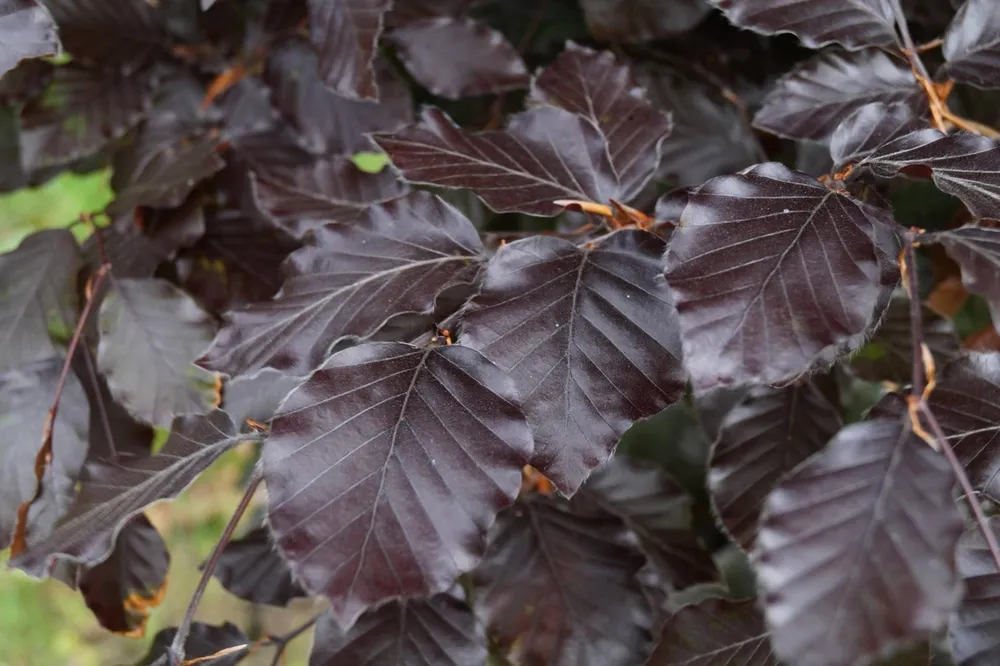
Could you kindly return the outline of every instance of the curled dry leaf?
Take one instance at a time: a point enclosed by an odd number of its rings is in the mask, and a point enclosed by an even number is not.
[[[283,555],[307,591],[328,595],[336,621],[347,631],[364,611],[391,600],[424,597],[450,589],[456,577],[477,565],[485,547],[485,534],[499,511],[514,501],[520,487],[522,468],[532,452],[532,441],[512,380],[478,353],[457,345],[423,349],[402,343],[367,343],[338,352],[286,399],[274,420],[262,458],[268,493],[269,526]]]

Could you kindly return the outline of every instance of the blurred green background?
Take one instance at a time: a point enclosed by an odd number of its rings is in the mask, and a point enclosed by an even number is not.
[[[249,446],[238,448],[225,455],[174,502],[156,504],[145,513],[166,540],[171,556],[166,595],[161,605],[152,610],[143,638],[128,638],[103,630],[78,593],[56,580],[37,581],[5,566],[9,552],[0,550],[0,636],[0,666],[112,666],[133,664],[145,654],[153,637],[160,629],[176,625],[181,619],[200,576],[198,565],[208,557],[242,494],[239,484],[248,465],[253,463],[253,450]],[[41,229],[72,226],[81,213],[99,211],[111,200],[108,170],[85,175],[65,173],[41,187],[0,196],[0,252],[12,251],[28,234]],[[254,638],[269,633],[284,634],[323,608],[318,602],[295,600],[288,609],[255,606],[230,595],[213,579],[200,605],[195,620],[218,625],[230,620]],[[311,638],[306,633],[290,645],[284,662],[290,665],[306,664]],[[269,666],[274,650],[267,647],[243,662],[251,666]],[[71,227],[81,240],[91,232],[87,225],[77,224]],[[248,523],[255,512],[251,507],[243,522]],[[254,498],[258,506],[263,498],[263,490]],[[250,528],[242,525],[237,535]]]

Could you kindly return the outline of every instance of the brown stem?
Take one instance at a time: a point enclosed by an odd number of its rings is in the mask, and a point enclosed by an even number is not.
[[[909,297],[909,305],[911,325],[912,365],[912,382],[911,393],[916,397],[922,396],[924,390],[925,374],[922,359],[922,314],[918,288],[918,282],[912,236],[908,236],[905,240],[905,244],[900,257],[900,265],[904,287]]]
[[[270,666],[278,666],[285,651],[289,643],[296,638],[312,627],[323,613],[319,613],[303,624],[288,633],[281,636],[274,637],[270,637],[268,643],[278,646],[277,647]]]

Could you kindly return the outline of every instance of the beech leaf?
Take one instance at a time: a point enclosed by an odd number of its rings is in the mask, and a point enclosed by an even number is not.
[[[631,200],[640,192],[658,166],[662,141],[671,133],[670,115],[653,108],[645,98],[645,94],[632,78],[628,67],[618,62],[612,52],[598,52],[569,41],[560,56],[540,73],[532,84],[532,96],[539,100],[565,109],[587,118],[600,129],[606,139],[612,165],[618,175],[622,199]]]
[[[311,40],[317,51],[319,76],[330,89],[343,96],[356,99],[378,100],[379,94],[373,65],[383,24],[383,16],[393,3],[389,0],[308,0],[310,34]]]
[[[227,543],[218,560],[212,574],[227,591],[240,598],[251,602],[283,607],[295,598],[308,595],[294,579],[291,570],[279,554],[272,540],[268,527],[260,527],[253,530],[243,537]]]
[[[912,433],[907,420],[880,419],[848,425],[822,450],[785,477],[767,498],[753,559],[775,651],[784,661],[829,666],[858,663],[907,642],[925,638],[943,626],[961,594],[955,569],[955,545],[962,531],[963,521],[953,498],[954,476],[945,458]]]
[[[645,560],[631,544],[625,527],[616,517],[582,517],[563,510],[547,499],[538,497],[517,503],[500,516],[483,563],[473,572],[472,581],[477,590],[476,611],[486,623],[488,635],[505,650],[513,663],[555,666],[630,666],[643,661],[651,646],[651,611],[636,577]]]
[[[286,399],[274,422],[263,455],[264,478],[268,489],[269,526],[283,555],[307,591],[328,595],[337,623],[348,631],[363,611],[391,600],[424,597],[449,589],[458,575],[475,567],[485,548],[485,534],[499,510],[512,503],[520,487],[521,469],[531,453],[532,441],[512,381],[478,353],[457,345],[426,349],[400,343],[367,343],[337,353]]]
[[[249,646],[251,642],[241,629],[230,623],[218,626],[193,621],[190,627],[190,632],[184,644],[185,659],[189,661],[209,657],[225,649],[243,645]],[[177,631],[176,626],[158,631],[148,653],[136,666],[168,666],[170,662],[169,650]],[[235,666],[249,653],[246,651],[238,651],[213,659],[201,662],[210,666]]]
[[[559,199],[587,200],[603,203],[618,195],[618,180],[612,166],[605,141],[599,129],[586,119],[559,108],[542,107],[515,115],[505,130],[471,132],[461,129],[440,109],[425,108],[420,123],[391,134],[376,134],[372,137],[389,155],[393,163],[409,182],[452,188],[470,188],[492,209],[499,212],[519,212],[550,217],[563,210],[552,201]]]
[[[88,63],[115,64],[140,62],[156,51],[166,52],[171,42],[163,15],[158,6],[132,0],[44,0],[44,4],[58,25],[60,39],[64,47],[74,58]]]
[[[699,603],[684,606],[670,617],[664,627],[657,646],[647,663],[647,666],[730,666],[778,666],[778,661],[771,649],[763,615],[758,609],[755,600],[733,601],[720,598],[709,598]]]
[[[718,436],[712,448],[708,483],[716,513],[731,536],[745,550],[750,551],[756,538],[761,510],[768,495],[784,476],[805,460],[822,449],[842,426],[840,415],[812,382],[806,381],[783,388],[755,387],[724,417]]]
[[[392,602],[363,614],[349,631],[343,632],[332,613],[323,614],[317,623],[310,661],[310,666],[421,666],[462,666],[487,663],[486,637],[464,599],[453,593],[442,593],[426,599]]]
[[[685,363],[697,390],[744,383],[781,383],[795,378],[825,359],[828,349],[854,346],[880,312],[874,311],[880,305],[883,257],[875,242],[892,222],[885,211],[837,193],[810,177],[773,162],[751,167],[739,174],[712,179],[689,195],[689,200],[666,253],[666,276],[679,311]]]
[[[659,270],[664,241],[648,232],[622,229],[594,245],[580,247],[559,238],[538,236],[502,246],[489,262],[481,292],[468,304],[458,342],[481,352],[512,377],[523,399],[525,414],[535,436],[535,457],[531,463],[570,496],[593,470],[609,458],[622,434],[638,419],[651,416],[679,399],[685,388],[674,306]]]
[[[1000,88],[1000,6],[990,0],[966,0],[954,17],[943,37],[942,53],[946,61],[941,72],[952,80],[986,89]]]
[[[1000,604],[1000,574],[982,532],[978,526],[973,526],[963,534],[958,544],[956,554],[957,566],[965,587],[965,595],[950,619],[948,636],[955,662],[960,666],[988,666],[1000,658],[1000,641],[996,629],[996,614]],[[994,517],[988,520],[988,528],[996,534],[1000,525],[1000,518]]]
[[[82,248],[89,268],[96,271],[105,258],[110,265],[112,274],[117,278],[151,278],[162,263],[174,257],[180,249],[194,245],[206,232],[203,210],[195,201],[173,210],[141,213],[133,209],[112,218],[110,224],[101,228],[99,244],[97,234],[88,237]]]
[[[711,10],[711,6],[704,0],[674,0],[668,3],[662,3],[655,0],[581,0],[581,5],[590,33],[600,42],[645,42],[685,32],[695,27]]]
[[[753,120],[754,127],[786,138],[827,141],[845,117],[857,109],[873,102],[891,103],[900,102],[916,109],[925,104],[924,94],[905,62],[891,57],[881,51],[868,50],[855,53],[824,52],[805,62],[777,81],[763,101]]]
[[[193,364],[211,342],[216,327],[212,318],[198,307],[190,297],[176,287],[162,279],[123,279],[112,282],[112,289],[100,308],[101,335],[97,357],[98,368],[105,374],[111,394],[137,418],[156,426],[166,426],[179,414],[200,414],[208,412],[220,402],[221,381],[217,375]]]
[[[43,575],[52,559],[56,557],[87,565],[97,564],[108,557],[125,522],[155,502],[176,497],[221,455],[243,440],[234,436],[232,423],[224,412],[217,410],[205,416],[184,416],[175,420],[170,436],[160,452],[152,456],[121,455],[117,460],[105,459],[88,461],[80,477],[80,487],[75,501],[51,532],[34,542],[29,538],[28,548],[11,560],[11,565],[35,576]]]
[[[902,136],[926,127],[926,122],[919,119],[911,104],[904,102],[874,102],[858,108],[845,117],[833,132],[830,144],[830,154],[835,165],[840,166],[865,158],[881,146]]]
[[[949,256],[961,266],[962,282],[969,291],[983,296],[989,304],[993,320],[1000,322],[1000,222],[982,220],[959,228],[925,235],[926,241],[941,244]]]
[[[422,191],[366,210],[360,220],[349,225],[330,225],[315,231],[311,244],[292,254],[286,265],[287,280],[275,300],[252,305],[233,313],[202,361],[203,366],[237,376],[268,367],[303,376],[323,363],[334,344],[346,337],[364,338],[375,333],[395,314],[433,312],[437,295],[450,285],[473,282],[479,270],[482,248],[476,229],[458,211],[431,194]]]
[[[1,0],[0,5],[0,76],[4,75],[24,59],[55,55],[60,51],[60,45],[55,24],[49,12],[35,0]]]
[[[473,95],[496,94],[527,87],[530,79],[526,66],[515,49],[499,31],[471,19],[444,16],[416,21],[394,30],[389,39],[397,48],[397,56],[414,79],[434,95],[454,100]]]

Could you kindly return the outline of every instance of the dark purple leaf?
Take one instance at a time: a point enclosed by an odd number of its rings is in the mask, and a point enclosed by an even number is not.
[[[896,59],[878,50],[868,50],[855,53],[824,52],[805,62],[779,80],[764,99],[753,120],[754,127],[787,138],[827,141],[848,114],[863,106],[875,102],[891,103],[899,101],[916,109],[926,104],[924,94],[905,61]]]
[[[960,265],[963,283],[969,291],[983,296],[989,304],[994,322],[1000,322],[1000,223],[989,220],[981,220],[976,223],[950,230],[926,235],[921,239],[942,245],[950,257]]]
[[[737,175],[717,177],[691,193],[679,226],[674,230],[666,256],[666,276],[679,311],[685,363],[697,390],[752,382],[772,384],[787,381],[805,373],[818,362],[828,360],[829,351],[856,345],[877,315],[883,289],[880,225],[891,225],[889,213],[829,189],[812,178],[775,163],[754,166]]]
[[[122,455],[116,460],[89,460],[80,478],[78,495],[67,513],[59,521],[52,532],[34,542],[30,539],[26,550],[11,560],[11,565],[37,576],[42,575],[54,557],[88,565],[99,563],[108,557],[125,522],[155,502],[176,497],[220,456],[242,440],[233,436],[233,426],[227,414],[217,410],[206,416],[182,416],[174,422],[172,431],[162,450],[157,455],[141,457]]]
[[[559,199],[589,200],[604,203],[618,195],[619,188],[604,139],[599,129],[586,119],[559,108],[542,107],[513,116],[506,130],[471,132],[461,129],[440,109],[425,108],[420,123],[391,134],[376,134],[373,138],[389,155],[394,164],[410,182],[446,187],[472,189],[492,209],[499,212],[516,211],[534,215],[551,216],[563,210],[552,201]]]
[[[267,62],[263,78],[272,88],[273,102],[285,118],[300,134],[305,146],[315,155],[348,154],[372,149],[372,144],[365,134],[375,131],[392,131],[412,121],[412,101],[408,87],[404,84],[385,62],[376,58],[375,67],[379,90],[379,102],[354,100],[336,95],[317,77],[317,57],[308,44],[291,40],[273,50]]]
[[[960,595],[955,565],[955,546],[962,530],[962,518],[953,499],[954,476],[945,458],[910,431],[908,420],[882,419],[852,424],[840,431],[824,449],[783,479],[772,492],[766,502],[754,554],[755,568],[775,651],[785,662],[829,666],[858,663],[907,642],[922,639],[943,626]]]
[[[735,408],[726,415],[712,449],[708,482],[717,515],[733,539],[745,550],[750,551],[756,538],[761,510],[768,495],[784,475],[824,447],[843,425],[839,413],[812,382],[804,381],[785,388],[754,387]]]
[[[219,626],[210,625],[198,622],[192,622],[190,632],[184,646],[186,660],[193,660],[210,656],[228,648],[244,645],[249,646],[252,642],[238,627],[230,623]],[[159,631],[155,637],[148,653],[136,666],[167,666],[171,663],[168,650],[178,630],[173,627]],[[235,666],[249,653],[246,651],[236,651],[215,659],[198,662],[207,666]]]
[[[72,234],[66,230],[45,230],[26,237],[14,251],[0,255],[0,335],[0,373],[28,363],[49,358],[69,342],[76,324],[78,301],[76,287],[77,273],[82,266],[80,250]]]
[[[861,163],[878,176],[890,178],[908,170],[928,169],[935,183],[939,189],[960,199],[975,217],[1000,217],[1000,143],[982,136],[961,132],[945,135],[933,129],[925,129],[901,137],[881,147]]]
[[[36,489],[35,459],[43,441],[44,425],[55,395],[59,375],[65,360],[61,354],[25,364],[0,374],[0,549],[10,545],[20,505],[34,497]],[[43,494],[32,505],[26,525],[26,535],[29,546],[45,536],[72,501],[75,481],[86,457],[89,417],[86,397],[78,379],[72,373],[67,378],[54,424],[52,439],[52,457],[42,481]]]
[[[468,96],[500,93],[528,87],[530,79],[526,66],[514,48],[501,33],[483,24],[468,18],[436,17],[410,23],[393,31],[389,39],[397,48],[398,57],[417,82],[435,95],[454,100]]]
[[[16,105],[33,98],[49,84],[56,68],[53,64],[44,60],[31,59],[23,61],[0,78],[0,104],[7,106]]]
[[[857,109],[843,119],[832,134],[830,145],[830,153],[835,164],[839,166],[865,158],[881,146],[902,136],[926,127],[927,123],[918,118],[912,105],[906,102],[873,102]]]
[[[133,73],[111,68],[89,69],[72,63],[57,68],[46,90],[23,107],[20,116],[21,127],[20,146],[22,163],[28,171],[48,166],[61,165],[96,152],[112,140],[121,136],[140,121],[150,107],[155,77],[152,68]]]
[[[118,403],[112,398],[105,379],[98,372],[95,355],[90,350],[95,345],[85,338],[79,346],[74,358],[74,370],[85,390],[90,407],[89,449],[87,453],[88,459],[111,458],[120,453],[138,456],[149,455],[155,433],[152,427],[137,421]]]
[[[158,605],[165,594],[170,556],[160,535],[144,515],[138,514],[123,526],[109,557],[94,567],[80,567],[74,580],[88,606],[105,629],[131,636],[142,636],[151,608]]]
[[[100,244],[96,234],[89,237],[82,247],[90,270],[96,270],[105,257],[110,264],[113,275],[118,278],[141,278],[152,277],[161,263],[173,257],[182,248],[189,247],[198,241],[205,233],[205,222],[202,208],[198,200],[193,200],[176,209],[161,211],[129,211],[111,219],[111,223],[99,230]]]
[[[1000,660],[1000,636],[997,632],[997,618],[1000,607],[1000,574],[981,530],[976,526],[966,531],[959,541],[956,554],[957,566],[965,587],[964,597],[951,617],[948,634],[953,656],[959,666],[989,666]],[[996,535],[1000,526],[1000,518],[994,517],[989,520],[989,527]]]
[[[651,612],[636,577],[645,560],[632,544],[624,525],[616,518],[576,516],[541,498],[520,502],[499,516],[485,559],[471,576],[476,587],[476,612],[485,620],[489,637],[508,651],[512,663],[554,666],[630,666],[642,662],[651,646]]]
[[[617,455],[592,474],[572,500],[574,512],[581,515],[600,515],[604,513],[618,516],[639,538],[639,544],[654,565],[660,581],[675,589],[682,589],[694,584],[718,580],[718,573],[710,555],[700,544],[692,529],[691,498],[681,486],[656,466],[635,462]]]
[[[165,52],[169,47],[170,42],[164,18],[155,5],[141,0],[44,0],[44,4],[54,18],[59,29],[59,36],[65,49],[77,59],[89,62],[139,62],[155,51]]]
[[[890,46],[897,42],[892,4],[893,0],[842,0],[832,3],[827,0],[709,0],[720,8],[731,22],[740,27],[747,28],[766,35],[789,32],[795,34],[806,47],[817,49],[835,42],[852,51],[868,46]]]
[[[373,65],[383,24],[383,15],[391,6],[392,0],[309,0],[309,23],[311,40],[318,53],[318,75],[330,89],[343,96],[355,99],[378,100],[379,94]]]
[[[563,53],[539,74],[532,85],[532,96],[541,101],[566,109],[591,120],[604,134],[613,167],[618,175],[622,200],[629,201],[638,194],[659,165],[661,144],[670,134],[672,125],[669,115],[653,108],[646,99],[644,91],[636,85],[627,66],[618,62],[611,52],[598,52],[569,41]]]
[[[893,297],[874,334],[857,354],[851,357],[851,367],[861,378],[871,381],[888,381],[905,385],[912,379],[913,348],[911,335],[910,300],[902,293]],[[940,368],[960,354],[960,342],[951,321],[938,315],[926,307],[922,307],[922,341],[932,353],[936,366]]]
[[[391,9],[385,16],[386,23],[389,28],[398,28],[422,19],[444,16],[459,16],[481,0],[395,0]]]
[[[217,375],[193,364],[211,343],[216,327],[211,317],[197,306],[192,299],[176,287],[162,279],[116,279],[100,310],[100,340],[97,357],[98,368],[106,377],[111,394],[135,417],[154,426],[168,426],[177,414],[206,414],[220,403],[221,380]]]
[[[255,199],[261,210],[295,237],[301,239],[307,231],[319,228],[329,223],[353,222],[361,218],[365,208],[405,195],[408,189],[389,168],[374,174],[362,171],[347,157],[336,157],[330,160],[319,160],[310,165],[293,169],[273,170],[259,174],[254,180]]]
[[[946,61],[941,72],[952,80],[986,89],[1000,88],[1000,6],[992,0],[966,0],[953,19],[944,36],[942,51]]]
[[[519,491],[522,467],[532,452],[531,435],[521,413],[513,381],[478,353],[457,345],[425,349],[401,343],[372,343],[351,347],[334,355],[286,400],[273,423],[263,455],[264,476],[268,491],[269,525],[286,560],[307,590],[329,596],[336,621],[348,630],[365,610],[390,600],[423,597],[449,589],[456,577],[477,565],[486,545],[485,534],[499,510],[511,504]]]
[[[694,83],[665,68],[649,67],[637,70],[637,76],[647,91],[654,105],[669,112],[674,126],[670,134],[662,143],[659,176],[680,187],[700,185],[710,178],[747,167],[763,159],[763,153],[742,111],[734,104],[706,86]]]
[[[308,595],[293,578],[291,570],[275,549],[268,527],[261,527],[253,530],[243,537],[227,543],[212,573],[225,589],[239,598],[255,603],[284,607],[294,598]]]
[[[0,5],[0,76],[4,76],[22,60],[57,54],[60,50],[60,43],[52,17],[46,9],[35,0],[1,0]]]
[[[485,637],[464,599],[453,593],[443,593],[427,599],[393,602],[363,614],[349,631],[343,632],[332,613],[325,614],[318,620],[309,666],[435,666],[465,666],[485,663],[487,656]]]
[[[651,416],[677,400],[685,390],[675,311],[660,269],[664,241],[648,232],[625,229],[606,237],[602,243],[580,247],[560,238],[537,236],[502,246],[488,264],[484,286],[470,304],[461,326],[459,343],[478,350],[512,376],[523,399],[525,413],[535,435],[536,447],[533,464],[566,494],[573,494],[591,471],[609,458],[619,439],[635,420]]]
[[[719,598],[710,598],[698,603],[682,607],[667,621],[655,649],[646,666],[778,666],[778,661],[771,649],[763,615],[758,609],[755,600],[735,601]]]
[[[349,225],[331,225],[314,231],[311,244],[292,254],[286,264],[287,281],[275,299],[234,312],[202,362],[205,366],[237,377],[268,366],[292,374],[303,375],[322,364],[334,344],[347,337],[364,338],[377,332],[392,316],[406,313],[431,314],[438,294],[451,285],[473,282],[479,272],[483,249],[475,229],[459,212],[427,192],[413,192],[409,196],[368,209],[358,221]]]
[[[696,26],[712,8],[705,0],[673,0],[667,3],[662,3],[655,0],[581,0],[581,5],[590,32],[597,40],[605,42],[644,42],[688,31]]]
[[[307,378],[288,375],[269,368],[252,375],[239,377],[225,383],[223,391],[223,400],[222,407],[230,416],[239,429],[244,430],[249,427],[246,421],[250,419],[259,424],[268,424],[277,411],[279,406],[291,391],[302,383]]]

